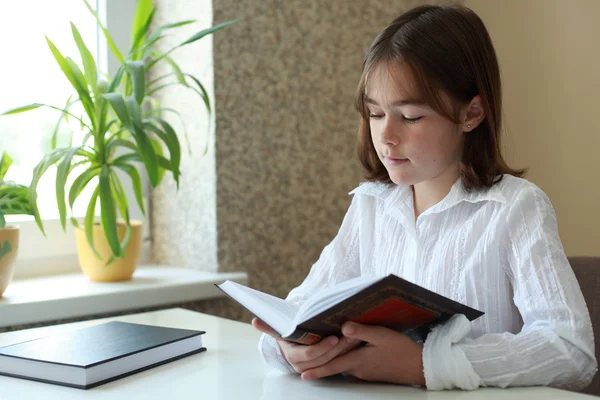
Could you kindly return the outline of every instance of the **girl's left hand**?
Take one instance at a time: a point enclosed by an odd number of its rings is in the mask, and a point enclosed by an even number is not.
[[[422,359],[423,345],[416,343],[404,334],[382,327],[349,322],[343,325],[342,333],[347,337],[367,342],[366,346],[358,348],[336,358],[321,366],[304,371],[301,375],[302,380],[310,380],[343,373],[351,375],[363,380],[404,384],[425,385]]]

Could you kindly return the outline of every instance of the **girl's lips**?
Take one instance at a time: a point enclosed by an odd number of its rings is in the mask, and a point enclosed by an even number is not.
[[[399,165],[403,164],[409,160],[405,158],[389,157],[385,157],[384,159],[384,163],[388,165]]]

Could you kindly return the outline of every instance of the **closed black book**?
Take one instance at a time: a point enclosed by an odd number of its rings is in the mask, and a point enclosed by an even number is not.
[[[67,333],[54,335],[11,345],[0,348],[0,375],[15,377],[83,389],[88,389],[138,372],[206,350],[202,345],[202,331],[179,329],[114,321],[72,331]]]

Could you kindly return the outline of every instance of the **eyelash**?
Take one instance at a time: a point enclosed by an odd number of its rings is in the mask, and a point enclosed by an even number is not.
[[[403,120],[408,124],[414,124],[422,118],[424,117],[408,118],[407,118],[403,116]],[[383,115],[374,114],[370,114],[370,118],[373,119],[379,119],[383,118]]]

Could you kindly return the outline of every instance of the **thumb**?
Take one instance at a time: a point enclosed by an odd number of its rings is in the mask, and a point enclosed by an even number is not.
[[[276,332],[268,325],[263,321],[258,318],[253,318],[252,320],[252,324],[254,328],[275,338],[276,339],[281,339],[280,335]]]
[[[384,327],[372,325],[367,325],[354,322],[346,322],[341,329],[344,336],[363,341],[376,345],[380,343],[383,343],[392,338],[394,331]]]

